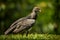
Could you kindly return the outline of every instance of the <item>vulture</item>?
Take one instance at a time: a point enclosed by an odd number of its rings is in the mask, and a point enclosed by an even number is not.
[[[6,35],[12,31],[14,33],[16,33],[24,31],[26,32],[26,36],[27,35],[30,29],[35,22],[38,12],[42,12],[41,11],[39,7],[34,7],[31,13],[25,17],[19,19],[13,23],[12,24],[4,33]]]

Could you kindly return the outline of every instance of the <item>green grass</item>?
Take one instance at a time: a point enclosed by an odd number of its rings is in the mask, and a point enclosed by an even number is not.
[[[10,35],[2,35],[0,36],[0,40],[60,40],[60,35],[47,34],[28,34],[28,35],[27,37],[25,33],[23,36],[20,34],[12,34]]]

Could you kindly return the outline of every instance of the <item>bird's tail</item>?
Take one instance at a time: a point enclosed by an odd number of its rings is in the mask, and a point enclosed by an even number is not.
[[[5,31],[4,35],[5,34],[6,35],[13,30],[16,26],[14,26],[9,28]]]

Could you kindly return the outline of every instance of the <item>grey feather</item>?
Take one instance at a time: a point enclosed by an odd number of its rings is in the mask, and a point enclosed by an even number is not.
[[[15,32],[17,33],[25,29],[30,27],[31,25],[35,23],[35,20],[33,19],[27,19],[22,22],[18,23],[18,25],[21,25],[12,32],[16,33]]]

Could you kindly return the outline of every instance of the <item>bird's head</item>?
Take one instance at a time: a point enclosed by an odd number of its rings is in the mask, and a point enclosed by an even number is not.
[[[33,10],[33,12],[41,12],[41,9],[38,7],[34,7]]]

